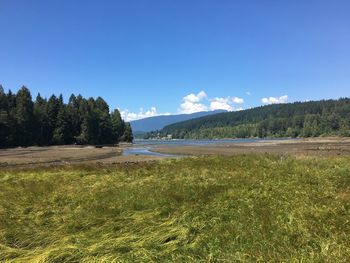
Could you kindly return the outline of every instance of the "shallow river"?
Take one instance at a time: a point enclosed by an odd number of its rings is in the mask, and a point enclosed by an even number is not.
[[[294,139],[285,138],[271,139],[248,138],[246,139],[226,139],[204,140],[144,140],[138,139],[133,141],[133,146],[129,148],[125,148],[123,151],[123,156],[134,155],[140,155],[163,156],[168,157],[175,155],[163,154],[152,151],[152,149],[162,146],[172,147],[181,146],[201,146],[217,144],[228,143],[256,142],[264,140],[296,140]]]

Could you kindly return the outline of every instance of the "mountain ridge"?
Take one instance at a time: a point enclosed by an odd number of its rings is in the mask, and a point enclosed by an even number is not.
[[[166,115],[161,115],[157,116],[149,117],[143,119],[132,121],[130,123],[132,129],[135,134],[142,133],[150,132],[151,131],[160,130],[166,126],[172,124],[179,122],[193,119],[215,114],[227,112],[224,110],[215,110],[213,111],[205,111],[188,114]]]

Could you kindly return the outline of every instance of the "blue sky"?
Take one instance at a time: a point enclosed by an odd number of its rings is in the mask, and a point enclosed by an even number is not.
[[[225,108],[233,110],[242,109],[269,103],[298,101],[345,97],[350,97],[350,1],[294,0],[289,1],[253,0],[202,1],[186,0],[92,1],[82,0],[66,1],[0,0],[0,83],[7,89],[15,91],[22,85],[28,86],[35,97],[38,91],[45,96],[62,93],[66,99],[72,93],[104,98],[112,108],[120,108],[125,118],[132,119],[164,113],[174,113]]]

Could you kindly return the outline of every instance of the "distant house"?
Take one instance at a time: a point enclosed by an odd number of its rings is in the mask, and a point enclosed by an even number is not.
[[[169,135],[159,138],[162,140],[172,140],[172,135],[171,134],[167,134]]]

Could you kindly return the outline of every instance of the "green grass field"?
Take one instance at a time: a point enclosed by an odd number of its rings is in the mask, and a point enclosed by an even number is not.
[[[170,160],[130,166],[84,166],[76,166],[0,171],[0,261],[11,262],[198,262],[273,261],[298,262],[350,262],[350,158],[298,159],[291,157],[260,155],[252,156],[189,158],[177,160]]]

